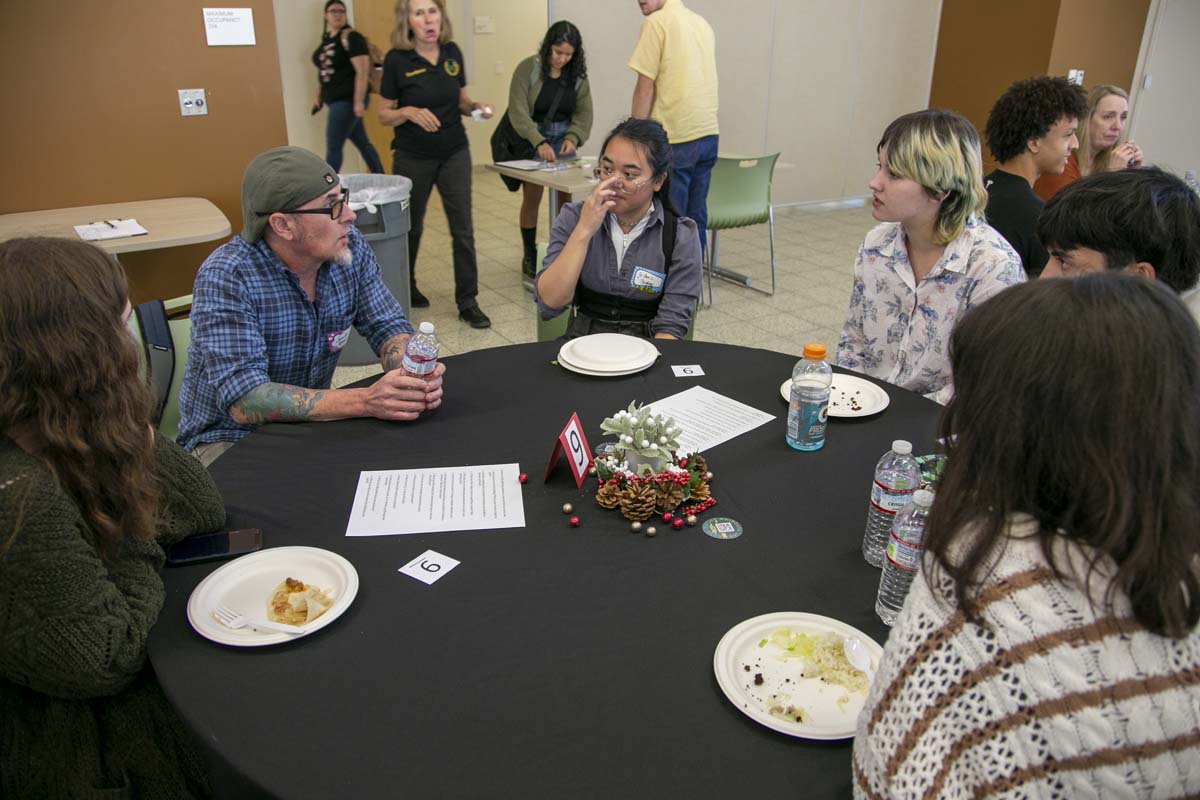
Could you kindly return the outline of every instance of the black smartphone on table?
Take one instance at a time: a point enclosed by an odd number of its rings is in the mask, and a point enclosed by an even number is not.
[[[174,544],[166,552],[167,565],[174,566],[235,557],[244,554],[257,551],[262,548],[262,534],[260,529],[250,528],[190,537]]]

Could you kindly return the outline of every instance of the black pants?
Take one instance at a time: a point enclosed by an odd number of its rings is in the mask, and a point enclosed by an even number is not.
[[[410,178],[413,183],[410,199],[410,227],[408,243],[410,273],[415,283],[415,265],[423,229],[424,218],[432,188],[436,185],[444,208],[452,239],[453,264],[455,283],[455,301],[459,310],[475,305],[478,292],[478,274],[473,230],[471,189],[472,171],[469,149],[465,147],[444,159],[430,159],[412,158],[398,151],[393,151],[393,173]]]

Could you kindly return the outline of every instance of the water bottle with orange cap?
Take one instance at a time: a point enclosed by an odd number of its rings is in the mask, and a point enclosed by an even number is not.
[[[803,358],[794,366],[787,423],[786,442],[792,448],[803,451],[814,451],[822,448],[825,440],[832,373],[830,365],[825,361],[826,347],[819,343],[809,343],[804,345]]]

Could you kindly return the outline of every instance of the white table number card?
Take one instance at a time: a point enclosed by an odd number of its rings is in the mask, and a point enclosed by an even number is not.
[[[243,46],[256,44],[252,8],[202,8],[208,46]]]
[[[401,568],[398,571],[429,585],[434,583],[455,567],[461,563],[457,560],[428,549],[426,552],[417,557]]]
[[[679,378],[686,377],[697,377],[705,375],[704,371],[700,365],[672,365],[672,369],[675,377]]]

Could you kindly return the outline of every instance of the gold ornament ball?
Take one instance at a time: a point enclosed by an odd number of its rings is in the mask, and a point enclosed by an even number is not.
[[[562,507],[562,512],[567,515],[573,511],[573,507],[571,503],[565,503]]]
[[[588,475],[591,476],[595,476],[597,473],[595,466],[590,466],[588,470]]]
[[[655,527],[650,526],[645,529],[645,535],[648,537],[652,537],[656,536],[657,532]]]
[[[639,532],[643,527],[641,521],[633,521],[630,526],[632,532]]]
[[[694,515],[688,515],[686,518],[686,522],[688,526],[695,526],[697,523],[697,517]]]

